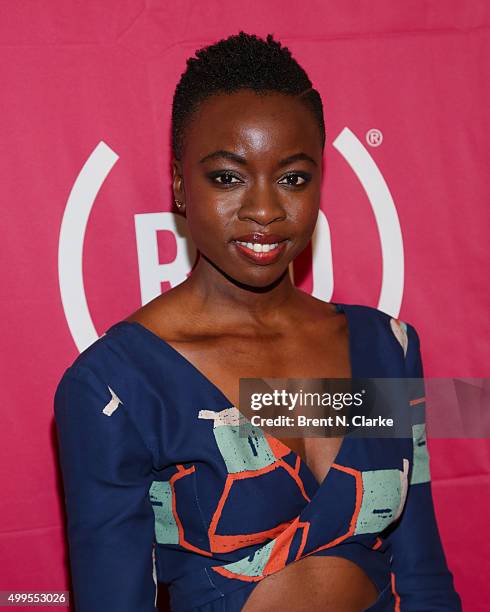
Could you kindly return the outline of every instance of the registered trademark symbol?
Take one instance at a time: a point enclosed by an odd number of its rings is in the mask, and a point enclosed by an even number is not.
[[[374,128],[369,130],[366,134],[366,140],[369,145],[373,147],[378,147],[376,146],[382,145],[381,144],[383,140],[383,135],[381,131],[377,129]]]

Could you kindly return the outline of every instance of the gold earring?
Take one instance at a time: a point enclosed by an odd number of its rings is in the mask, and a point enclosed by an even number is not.
[[[183,202],[179,200],[175,199],[175,203],[179,209],[182,205],[183,207]]]

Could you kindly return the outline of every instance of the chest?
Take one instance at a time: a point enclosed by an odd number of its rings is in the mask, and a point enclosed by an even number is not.
[[[351,378],[352,373],[351,368],[347,332],[345,328],[340,328],[334,331],[330,330],[317,334],[299,334],[285,341],[273,337],[250,340],[233,338],[210,341],[191,345],[187,343],[173,343],[174,347],[190,362],[235,406],[239,407],[240,378]],[[296,453],[306,463],[318,482],[322,482],[339,452],[343,439],[340,435],[336,437],[295,437],[281,438],[281,442]]]

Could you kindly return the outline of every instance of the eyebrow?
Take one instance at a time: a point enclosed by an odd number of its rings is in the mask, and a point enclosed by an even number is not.
[[[242,156],[232,152],[224,150],[217,150],[207,155],[200,160],[200,163],[215,159],[227,159],[235,162],[241,165],[247,165],[247,160]],[[279,161],[278,166],[283,167],[297,161],[307,161],[316,166],[319,164],[310,156],[303,152],[300,152],[292,155]]]

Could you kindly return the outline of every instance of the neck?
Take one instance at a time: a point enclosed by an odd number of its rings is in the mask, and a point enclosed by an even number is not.
[[[189,292],[189,307],[196,311],[211,313],[214,320],[218,320],[225,326],[231,325],[235,322],[242,324],[247,323],[263,325],[274,324],[274,320],[289,307],[298,296],[299,290],[293,285],[288,269],[273,283],[265,287],[255,287],[241,284],[228,276],[218,269],[201,255],[198,262],[191,275],[182,285],[186,287]]]

